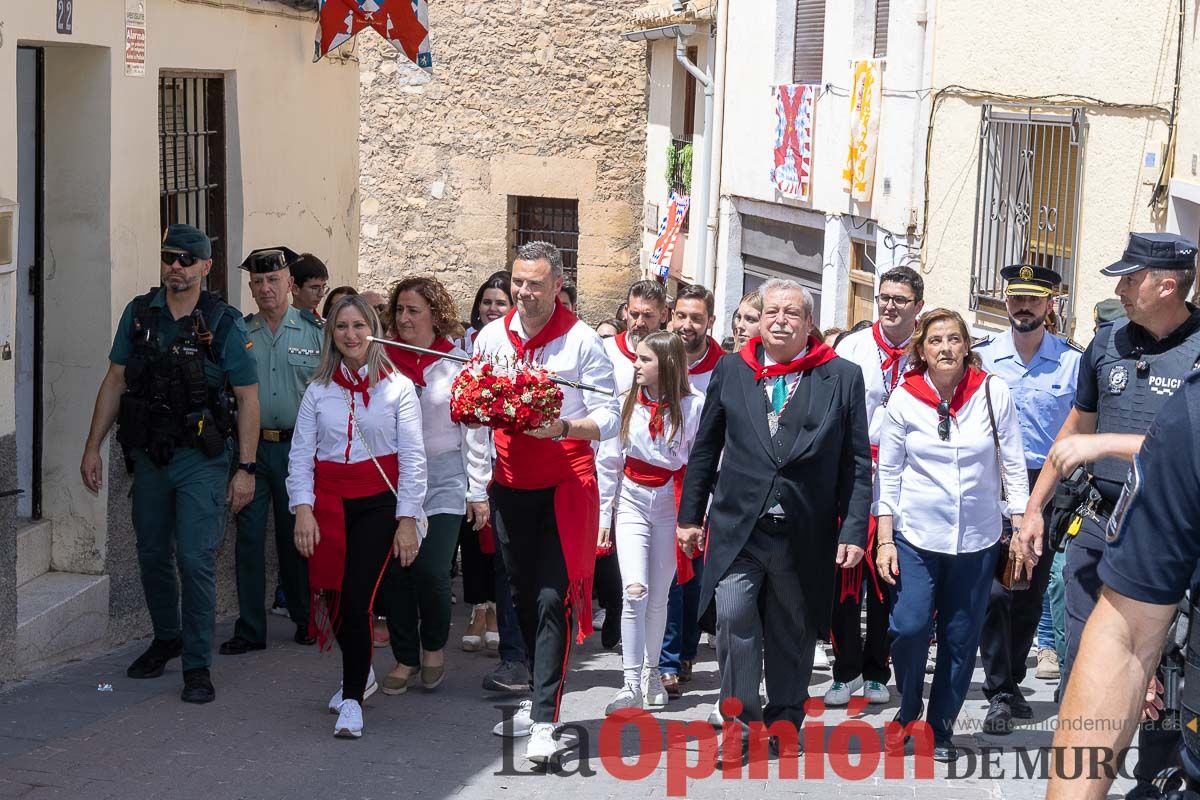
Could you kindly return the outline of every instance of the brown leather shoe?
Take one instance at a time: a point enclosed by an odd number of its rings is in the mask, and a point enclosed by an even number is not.
[[[672,673],[663,673],[661,676],[662,684],[669,697],[679,697],[682,692],[679,679],[677,675]]]

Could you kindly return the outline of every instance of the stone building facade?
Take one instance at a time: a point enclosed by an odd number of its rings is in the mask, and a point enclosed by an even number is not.
[[[374,35],[361,35],[357,46],[361,65],[360,288],[385,288],[404,274],[435,273],[460,300],[459,313],[466,319],[475,288],[489,273],[509,266],[515,243],[553,230],[561,243],[577,243],[575,258],[582,316],[593,322],[612,315],[630,281],[639,277],[645,150],[646,49],[622,41],[618,35],[638,0],[598,3],[561,0],[492,0],[430,6],[435,65],[430,78]]]

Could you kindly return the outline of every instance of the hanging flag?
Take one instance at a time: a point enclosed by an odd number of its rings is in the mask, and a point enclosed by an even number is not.
[[[690,205],[690,196],[680,195],[672,190],[667,209],[658,229],[658,235],[650,259],[650,266],[659,280],[665,283],[668,277],[673,251]]]
[[[863,202],[871,200],[875,165],[878,149],[879,118],[881,107],[881,83],[880,60],[857,60],[853,65],[852,90],[850,100],[850,141],[846,166],[843,173],[844,189],[856,200]]]
[[[372,28],[417,66],[429,72],[433,68],[430,48],[427,0],[319,0],[319,13],[314,62],[349,41],[365,28]]]
[[[817,85],[791,84],[772,87],[776,118],[774,153],[774,165],[771,171],[771,180],[784,197],[801,200],[809,200],[811,187],[813,131]]]

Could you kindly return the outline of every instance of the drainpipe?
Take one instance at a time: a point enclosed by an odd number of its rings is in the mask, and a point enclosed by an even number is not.
[[[694,279],[700,281],[706,286],[712,289],[712,278],[708,260],[708,248],[707,241],[710,234],[708,221],[710,184],[712,171],[714,130],[713,126],[714,106],[714,81],[710,76],[687,58],[685,37],[678,34],[675,38],[675,53],[677,62],[704,87],[704,149],[701,157],[699,181],[693,181],[693,189],[698,187],[699,191],[694,191],[689,213],[693,220],[698,218],[692,212],[698,209],[704,216],[699,218],[705,220],[704,241],[696,250],[696,260],[693,271]]]
[[[706,272],[701,278],[703,284],[716,292],[716,258],[718,243],[721,178],[723,147],[723,122],[725,101],[728,33],[729,0],[718,0],[718,12],[715,71],[716,93],[711,135],[706,127],[706,148],[710,140],[712,145],[711,154],[711,179],[709,184],[705,247],[706,251],[705,262]]]

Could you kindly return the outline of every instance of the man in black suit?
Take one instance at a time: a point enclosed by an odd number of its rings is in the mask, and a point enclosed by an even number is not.
[[[715,604],[717,649],[721,675],[721,699],[735,698],[742,702],[742,747],[725,740],[719,758],[726,763],[747,760],[748,724],[786,722],[801,729],[818,633],[828,627],[833,591],[831,563],[850,569],[863,557],[871,500],[871,464],[862,372],[811,335],[812,296],[797,282],[773,279],[762,285],[761,336],[751,339],[737,356],[722,359],[714,370],[688,466],[679,508],[677,536],[686,554],[696,550],[710,494],[709,537],[700,604],[703,616]],[[765,644],[768,705],[764,711],[758,694]]]

